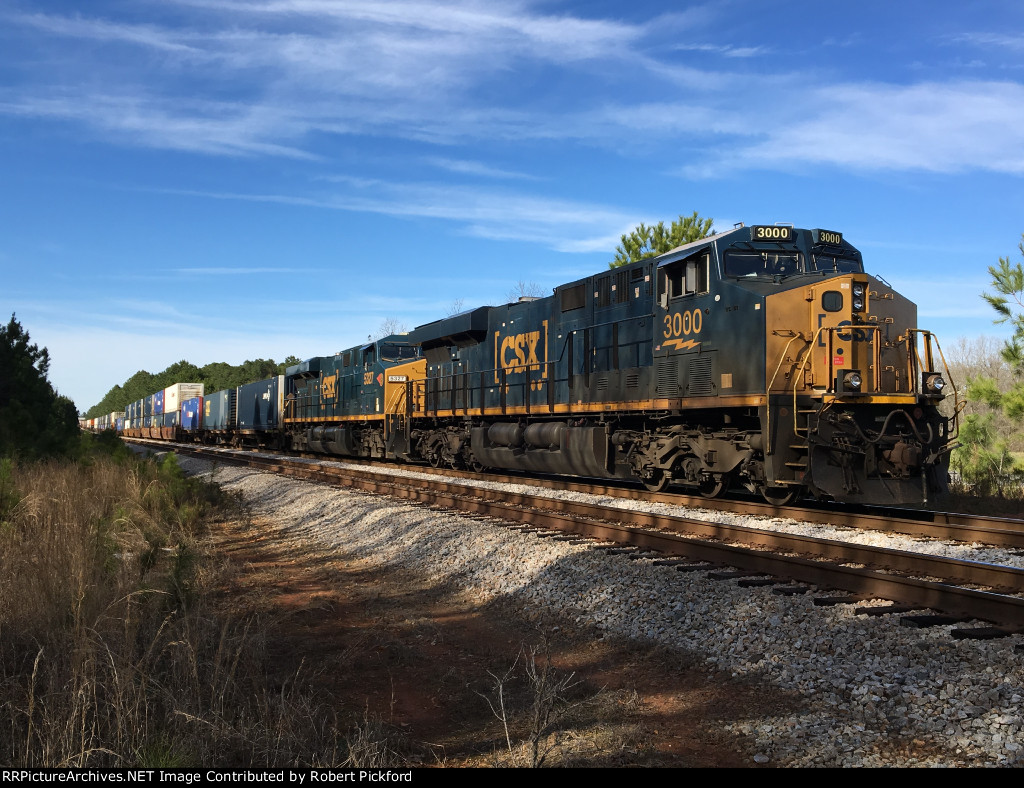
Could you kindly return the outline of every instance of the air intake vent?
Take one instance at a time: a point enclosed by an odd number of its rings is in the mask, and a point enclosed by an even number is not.
[[[713,395],[715,391],[711,371],[711,356],[705,356],[690,361],[688,367],[688,380],[686,388],[686,393],[691,396],[700,396]]]
[[[679,392],[678,377],[678,364],[676,358],[662,358],[657,360],[656,371],[657,382],[656,383],[656,395],[666,397],[673,397],[678,396]]]

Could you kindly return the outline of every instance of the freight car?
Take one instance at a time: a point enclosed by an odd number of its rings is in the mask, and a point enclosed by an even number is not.
[[[938,343],[930,332],[917,328],[916,307],[881,278],[865,274],[861,254],[839,232],[782,225],[739,226],[661,255],[556,287],[550,297],[475,309],[331,356],[309,359],[273,382],[278,411],[258,429],[245,425],[237,412],[221,430],[197,429],[198,439],[258,443],[345,456],[378,457],[456,467],[493,468],[640,481],[653,491],[681,485],[713,498],[736,486],[780,504],[802,495],[844,502],[922,504],[945,492],[960,403],[947,404]]]

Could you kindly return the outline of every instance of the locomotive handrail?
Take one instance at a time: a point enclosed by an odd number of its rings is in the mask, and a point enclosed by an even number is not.
[[[766,401],[770,394],[776,378],[786,358],[786,356],[792,343],[798,339],[803,339],[803,335],[799,333],[794,333],[780,355],[778,364],[766,389]],[[765,453],[767,456],[773,454],[770,424],[772,410],[769,403],[766,409],[766,421],[765,430],[767,437]],[[796,427],[795,398],[795,380],[794,383],[794,428]],[[813,342],[807,344],[805,350],[809,350]]]
[[[954,393],[953,423],[957,436],[959,429],[959,413],[962,409],[958,392],[949,372],[949,368],[937,338],[931,332],[921,329],[909,329],[901,339],[907,344],[907,394],[918,395],[922,394],[919,378],[919,372],[934,369],[934,360],[930,343],[934,340]],[[823,331],[829,334],[827,363],[829,386],[834,385],[834,368],[832,350],[832,335],[839,330],[848,330],[850,326],[820,326],[807,346],[808,352],[818,341]],[[808,360],[813,356],[809,351],[804,357],[793,380],[793,433],[798,435],[803,428],[799,427],[797,402],[799,382],[803,377]],[[879,393],[881,371],[880,364],[880,343],[872,339],[873,349],[872,381],[874,393]],[[785,359],[785,355],[793,341],[804,335],[798,334],[789,341],[784,349],[775,373],[772,378],[772,384]],[[925,340],[924,366],[917,345],[917,335],[922,335]],[[872,330],[876,338],[882,327],[876,324],[858,324],[858,328]],[[770,421],[766,421],[767,447],[766,453],[770,454],[772,450]],[[770,395],[771,383],[767,390]]]
[[[938,339],[932,332],[921,329],[908,329],[908,340],[919,363],[920,359],[917,355],[917,346],[916,339],[911,343],[911,338],[919,334],[924,336],[928,366],[921,369],[931,371],[935,369],[931,348],[931,342],[934,341],[943,365],[943,369],[946,374],[946,379],[953,390],[954,401],[952,419],[955,434],[949,438],[954,441],[959,435],[959,414],[966,406],[966,401],[960,401],[959,393]]]
[[[828,385],[824,391],[828,392],[828,387],[834,385],[834,373],[835,369],[832,337],[836,332],[850,330],[851,326],[819,326],[808,345],[808,351],[815,346],[823,332],[827,332],[828,336],[827,373]],[[797,405],[798,385],[804,374],[808,360],[812,358],[813,353],[807,352],[800,364],[798,372],[793,379],[793,408],[794,434],[799,434],[800,430],[797,417],[798,413]],[[872,383],[874,392],[878,394],[880,382],[880,343],[872,339]],[[874,324],[857,324],[857,328],[871,330],[876,337],[881,330],[881,326]],[[769,432],[769,446],[771,444]]]
[[[563,379],[572,389],[572,380],[575,375],[572,349],[575,336],[578,332],[592,332],[595,328],[610,327],[615,328],[628,321],[654,319],[655,313],[651,312],[602,322],[576,328],[566,328],[560,341],[555,341],[550,348],[553,352],[546,359],[535,364],[524,364],[525,378],[520,381],[509,381],[508,370],[499,366],[474,372],[453,370],[430,378],[431,385],[424,389],[423,413],[435,416],[441,409],[441,400],[446,394],[450,401],[450,409],[453,415],[460,411],[466,416],[471,407],[473,396],[476,392],[481,410],[485,407],[484,390],[490,386],[483,383],[483,379],[495,378],[494,386],[501,391],[500,411],[504,414],[508,407],[507,398],[510,390],[523,388],[523,406],[528,416],[536,412],[554,414],[554,386],[561,381],[556,378],[557,364],[568,357],[567,379]],[[531,397],[531,384],[539,382],[532,377],[540,369],[548,375],[540,379],[548,388],[547,403],[535,403]],[[637,339],[626,343],[615,343],[606,347],[616,349],[635,347],[638,360],[643,340]],[[589,367],[593,354],[585,353],[583,374],[593,374]],[[471,385],[470,376],[481,375],[481,382]],[[456,392],[461,392],[462,405],[456,406]],[[462,386],[457,385],[460,378],[464,381]]]

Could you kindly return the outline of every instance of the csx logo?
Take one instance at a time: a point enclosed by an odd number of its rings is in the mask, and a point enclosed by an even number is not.
[[[547,321],[542,321],[542,330],[511,335],[501,338],[500,332],[495,332],[496,382],[500,382],[497,373],[497,369],[502,369],[508,374],[515,374],[542,369],[542,379],[547,377],[546,361]]]
[[[528,365],[533,370],[539,365],[540,361],[537,355],[537,350],[541,335],[541,331],[537,331],[507,337],[502,341],[499,358],[501,367],[512,373],[524,372]]]
[[[322,381],[321,392],[323,399],[334,399],[336,395],[337,375],[336,373],[333,375],[324,377]]]

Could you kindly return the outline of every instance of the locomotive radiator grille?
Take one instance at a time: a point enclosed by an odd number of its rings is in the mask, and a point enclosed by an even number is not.
[[[656,392],[659,397],[673,397],[678,396],[679,391],[678,376],[678,363],[676,358],[659,358],[656,364]]]
[[[714,394],[715,389],[712,377],[712,366],[710,357],[705,356],[700,358],[690,360],[688,367],[688,380],[686,388],[686,393],[691,396],[710,395]]]

